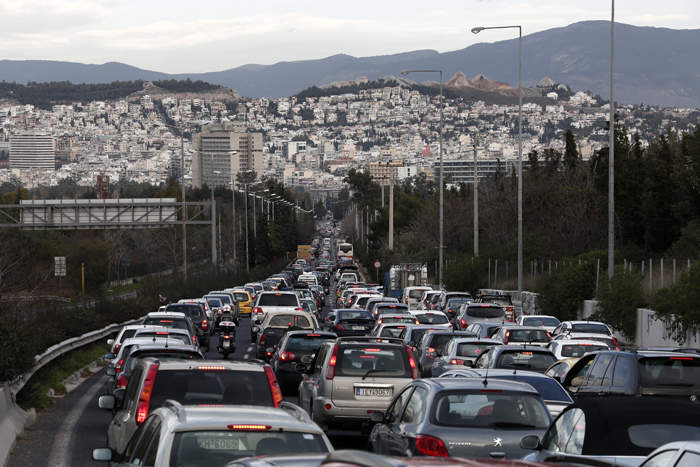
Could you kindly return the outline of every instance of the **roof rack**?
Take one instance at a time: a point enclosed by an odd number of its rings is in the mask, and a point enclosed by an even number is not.
[[[297,419],[305,423],[314,423],[310,417],[307,412],[302,409],[298,406],[292,403],[286,401],[282,401],[279,405],[279,409],[280,408],[288,412],[292,415]]]
[[[405,345],[404,340],[399,338],[382,337],[352,336],[346,337],[340,337],[336,339],[336,342],[350,342],[354,341],[365,342],[383,342],[397,344]]]
[[[186,422],[186,411],[182,404],[172,399],[168,399],[163,403],[162,407],[170,410],[174,412],[178,417],[179,422]]]

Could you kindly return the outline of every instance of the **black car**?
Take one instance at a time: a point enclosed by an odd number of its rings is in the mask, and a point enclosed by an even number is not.
[[[196,302],[191,303],[180,303],[167,305],[165,311],[168,312],[177,312],[185,314],[197,328],[197,336],[200,346],[206,348],[207,352],[210,347],[210,332],[209,328],[210,324],[207,319],[206,313],[202,305]]]
[[[329,323],[329,331],[336,333],[339,337],[354,336],[363,336],[369,333],[373,328],[375,324],[375,320],[369,312],[359,309],[339,309],[335,310],[335,318],[333,322]]]
[[[445,344],[456,337],[475,337],[472,333],[465,331],[460,331],[437,330],[426,332],[419,340],[416,345],[416,350],[413,351],[414,357],[419,367],[421,377],[425,378],[431,376],[430,370],[434,362],[435,358],[440,356]]]
[[[541,347],[531,346],[494,346],[484,350],[474,363],[473,368],[495,368],[516,370],[526,370],[543,373],[552,365],[557,361],[556,357],[548,350]]]
[[[627,349],[625,350],[605,350],[584,355],[569,371],[562,384],[568,391],[578,398],[588,396],[615,395],[638,396],[658,396],[697,403],[700,392],[700,355],[686,353],[655,351],[638,351]]]
[[[336,334],[329,332],[320,332],[304,330],[305,331],[290,331],[286,332],[275,349],[271,359],[270,364],[274,372],[280,387],[284,390],[289,390],[296,389],[303,379],[301,373],[296,370],[296,365],[304,355],[314,355],[324,341],[337,339]]]

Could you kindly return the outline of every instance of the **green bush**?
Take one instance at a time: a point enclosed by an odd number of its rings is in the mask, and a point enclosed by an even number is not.
[[[615,267],[615,275],[610,279],[606,278],[605,282],[600,288],[597,294],[598,308],[592,317],[607,324],[629,341],[633,341],[636,336],[637,322],[637,308],[644,306],[644,294],[642,286],[643,275],[639,272],[625,270],[624,266],[620,265]]]
[[[31,366],[33,362],[31,351],[26,344],[30,341],[21,327],[10,321],[3,319],[0,322],[0,381],[11,381],[16,377],[26,372]]]
[[[652,298],[651,307],[657,315],[667,325],[668,336],[676,340],[681,345],[685,344],[688,333],[693,334],[700,332],[700,263],[695,262],[688,271],[682,274],[678,283],[658,290]]]
[[[547,274],[543,275],[537,284],[535,291],[540,294],[537,298],[537,309],[540,314],[555,316],[561,321],[577,319],[582,301],[593,298],[596,282],[596,262],[589,258],[583,259],[579,265],[579,258],[564,261],[552,270],[551,275]]]
[[[447,290],[462,291],[468,291],[475,297],[478,289],[487,287],[488,281],[488,273],[485,261],[480,256],[464,255],[444,269],[443,281]]]

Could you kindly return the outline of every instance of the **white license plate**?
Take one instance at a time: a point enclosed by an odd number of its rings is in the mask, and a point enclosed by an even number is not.
[[[230,342],[228,341],[224,341],[223,344],[223,348],[229,348],[230,344]]]
[[[238,450],[238,439],[222,439],[206,438],[204,439],[197,439],[200,448],[211,450]]]
[[[368,388],[356,388],[356,396],[366,396],[387,397],[392,397],[392,389]]]
[[[353,326],[352,329],[355,330],[365,330],[365,327],[363,326]]]

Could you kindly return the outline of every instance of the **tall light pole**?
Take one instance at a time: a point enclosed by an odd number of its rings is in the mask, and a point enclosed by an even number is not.
[[[498,29],[517,28],[519,31],[519,84],[518,88],[519,98],[519,127],[518,150],[518,300],[522,300],[523,280],[523,221],[522,206],[523,202],[522,191],[522,29],[520,25],[515,26],[476,27],[470,31],[475,34],[487,29]]]
[[[269,192],[269,188],[264,190],[257,191],[253,193],[250,193],[251,196],[253,196],[254,206],[253,205],[254,211],[254,238],[257,238],[256,221],[257,214],[256,205],[256,198],[260,197],[261,198],[263,197],[258,196],[259,193]]]
[[[443,104],[443,70],[403,70],[401,74],[406,75],[410,73],[440,73],[440,122],[439,145],[439,166],[440,164],[439,179],[440,188],[439,191],[439,285],[442,289],[443,281],[444,235],[444,208],[443,185]]]
[[[249,274],[249,245],[248,214],[248,185],[262,183],[258,181],[253,182],[241,183],[244,187],[245,191],[245,221],[246,243],[246,270]]]
[[[609,188],[608,249],[608,275],[611,279],[614,274],[614,180],[614,144],[615,140],[614,133],[614,22],[615,2],[612,0],[611,27],[611,63],[610,86],[610,110],[609,149]]]

